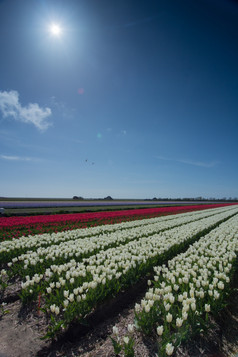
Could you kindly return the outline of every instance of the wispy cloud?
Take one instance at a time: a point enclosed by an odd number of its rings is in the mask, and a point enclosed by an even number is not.
[[[4,118],[12,117],[16,120],[26,123],[30,123],[34,125],[39,129],[43,131],[47,129],[51,125],[48,121],[48,117],[52,114],[51,109],[47,107],[42,109],[37,103],[30,103],[26,106],[22,106],[19,100],[19,92],[12,90],[10,91],[0,91],[0,110],[2,113]]]
[[[162,156],[156,156],[157,159],[166,161],[170,161],[177,162],[190,165],[196,166],[209,168],[217,166],[219,163],[219,161],[215,161],[207,162],[191,160],[181,159],[175,159],[169,158]]]
[[[218,165],[219,163],[219,161],[203,162],[199,161],[183,160],[176,160],[179,162],[186,164],[197,166],[210,168]]]
[[[0,159],[11,161],[32,161],[36,162],[41,161],[40,159],[27,157],[12,156],[10,155],[0,155]]]
[[[51,104],[55,111],[56,110],[62,117],[62,118],[66,119],[70,119],[70,120],[74,118],[75,114],[75,109],[73,108],[69,108],[64,102],[60,101],[54,96],[53,96],[49,99],[51,99]]]

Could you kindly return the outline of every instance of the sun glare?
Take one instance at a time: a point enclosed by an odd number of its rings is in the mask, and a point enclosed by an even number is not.
[[[52,35],[58,37],[62,34],[62,28],[57,24],[51,24],[49,28],[49,30],[51,34]]]

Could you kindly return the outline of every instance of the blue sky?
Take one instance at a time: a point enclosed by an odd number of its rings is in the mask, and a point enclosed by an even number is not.
[[[0,170],[0,196],[21,197],[71,197],[75,195],[86,197],[103,197],[110,195],[115,198],[192,197],[238,197],[238,167],[237,163],[238,145],[238,108],[237,104],[238,88],[238,3],[233,0],[179,0],[143,0],[139,1],[125,0],[0,0]],[[58,36],[52,35],[48,28],[53,22],[61,26],[62,33]]]

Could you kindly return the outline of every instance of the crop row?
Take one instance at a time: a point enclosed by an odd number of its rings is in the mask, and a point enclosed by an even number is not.
[[[199,212],[174,216],[145,220],[106,226],[103,227],[104,234],[97,234],[103,229],[99,227],[90,229],[74,231],[74,236],[72,231],[58,234],[53,237],[49,236],[41,236],[21,239],[2,243],[0,251],[0,261],[4,262],[8,262],[8,276],[12,278],[19,275],[32,277],[35,274],[41,274],[53,264],[57,265],[66,263],[73,259],[78,262],[85,258],[114,247],[127,244],[128,242],[138,240],[144,237],[151,237],[162,231],[204,218],[219,214],[222,209],[217,209],[204,212]],[[232,212],[235,208],[226,208],[227,212]],[[20,254],[20,251],[28,249],[26,253]],[[51,243],[48,247],[41,246]],[[33,249],[41,245],[37,250]],[[13,257],[10,262],[9,257]],[[87,234],[89,236],[82,238]],[[90,236],[94,232],[95,235]],[[52,244],[53,242],[59,245]]]
[[[152,208],[142,209],[126,210],[107,212],[84,213],[74,214],[42,215],[38,216],[18,217],[8,217],[0,219],[0,227],[10,227],[22,225],[29,225],[37,223],[41,223],[45,224],[49,223],[65,221],[75,221],[79,220],[83,221],[94,220],[101,218],[109,217],[109,218],[117,216],[117,217],[122,216],[144,216],[150,213],[158,213],[174,212],[191,209],[194,210],[211,208],[224,206],[224,203],[219,205],[209,205],[201,206],[203,205],[180,206],[170,207]]]
[[[209,314],[215,314],[223,307],[227,297],[230,293],[232,277],[237,267],[238,241],[238,217],[236,215],[218,226],[192,245],[185,252],[178,255],[168,262],[168,266],[162,265],[154,267],[155,274],[153,282],[147,281],[150,286],[145,296],[140,303],[135,305],[135,327],[140,330],[145,334],[157,334],[159,356],[172,355],[181,342],[196,334],[206,330],[208,326]],[[132,350],[133,340],[132,334],[123,339],[129,344]],[[115,347],[120,348],[120,343],[116,335],[114,341]],[[113,332],[118,333],[115,327]],[[134,328],[130,326],[131,332]]]
[[[232,209],[224,208],[222,213],[215,215],[182,225],[148,237],[143,237],[129,243],[105,250],[102,248],[98,253],[85,258],[78,262],[74,259],[66,263],[58,265],[51,265],[51,267],[46,269],[44,273],[27,276],[25,281],[22,282],[22,286],[21,297],[24,303],[30,300],[37,300],[41,295],[42,310],[51,317],[51,324],[49,327],[48,337],[53,336],[61,327],[65,327],[76,318],[80,320],[84,319],[96,306],[107,298],[116,294],[122,289],[132,285],[147,273],[151,272],[154,266],[164,262],[176,254],[188,247],[191,243],[223,221],[238,212],[238,207]],[[2,271],[1,275],[3,279],[6,272]]]
[[[32,236],[15,239],[8,241],[2,242],[0,246],[0,264],[7,263],[16,267],[14,270],[18,272],[19,270],[25,272],[25,275],[30,274],[32,269],[26,269],[30,266],[34,266],[36,271],[39,266],[39,272],[43,268],[37,264],[42,263],[44,259],[44,267],[49,266],[52,264],[58,264],[73,258],[77,260],[81,256],[92,253],[114,245],[125,244],[131,240],[138,239],[144,236],[149,236],[164,230],[217,214],[224,211],[224,207],[202,211],[192,212],[182,214],[141,220],[130,222],[123,222],[119,224],[100,226],[57,233]],[[225,208],[226,211],[232,212],[237,208],[234,206]]]
[[[71,214],[46,215],[23,217],[10,217],[0,218],[0,240],[2,241],[14,238],[18,238],[24,235],[25,236],[46,233],[51,233],[80,228],[84,228],[98,225],[119,223],[123,221],[129,221],[137,219],[151,218],[163,215],[174,214],[179,213],[213,208],[227,206],[227,204],[215,204],[213,205],[190,205],[171,207],[149,208],[144,209],[124,210],[108,212],[96,212]]]

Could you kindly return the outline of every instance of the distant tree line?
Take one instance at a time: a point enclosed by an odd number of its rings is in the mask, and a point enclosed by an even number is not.
[[[225,201],[230,202],[237,202],[238,200],[238,198],[237,197],[231,198],[233,197],[225,198],[227,197],[219,198],[221,199],[210,197],[212,198],[206,198],[199,196],[199,197],[190,198],[192,197],[177,198],[158,198],[154,197],[153,199],[145,199],[145,201],[204,201],[204,202],[208,201],[221,202]]]
[[[191,201],[191,202],[195,201],[208,202],[206,201],[221,202],[225,202],[223,201],[230,202],[237,202],[238,200],[238,198],[237,197],[231,198],[233,197],[225,198],[227,197],[219,198],[221,199],[210,197],[212,198],[205,198],[201,196],[197,197],[193,197],[175,198],[170,198],[164,197],[166,198],[161,197],[157,198],[158,197],[142,199],[140,200],[145,201],[179,201],[177,202],[184,201]],[[111,196],[107,196],[103,198],[90,198],[93,200],[113,200],[113,198]],[[73,196],[73,199],[76,200],[83,200],[85,199],[81,196]]]
[[[84,198],[80,196],[73,196],[73,199],[76,200],[84,200]],[[112,200],[114,199],[110,196],[108,196],[102,199],[105,200]],[[93,200],[103,200],[99,198],[98,198],[94,198]]]

